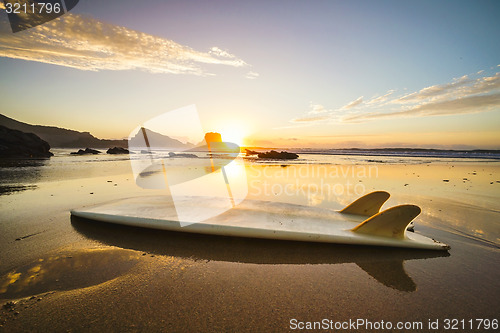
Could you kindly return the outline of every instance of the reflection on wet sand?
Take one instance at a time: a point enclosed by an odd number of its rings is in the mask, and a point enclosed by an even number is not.
[[[6,299],[10,299],[40,294],[48,291],[59,290],[69,290],[87,287],[102,283],[117,277],[125,273],[129,270],[137,263],[139,256],[136,252],[113,249],[106,250],[98,249],[94,249],[76,253],[66,254],[60,254],[39,259],[32,263],[7,273],[0,278],[0,298]]]
[[[12,194],[28,190],[33,190],[37,189],[38,186],[34,185],[0,185],[0,195],[5,195]]]
[[[428,259],[449,256],[448,252],[434,251],[418,251],[407,249],[399,249],[342,245],[257,239],[216,236],[144,229],[97,222],[72,216],[71,221],[74,228],[80,233],[90,239],[97,240],[106,244],[153,254],[197,260],[260,264],[292,264],[296,265],[313,264],[334,264],[355,263],[372,277],[386,286],[401,291],[411,292],[416,290],[416,284],[404,269],[403,264],[406,260]]]
[[[46,159],[2,159],[0,162],[0,195],[7,195],[29,190],[35,190],[38,186],[33,184],[37,183],[40,180],[42,167],[48,163]]]

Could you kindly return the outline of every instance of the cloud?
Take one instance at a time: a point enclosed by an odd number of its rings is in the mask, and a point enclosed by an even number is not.
[[[259,77],[260,75],[261,74],[251,71],[249,71],[245,76],[245,78],[250,79],[255,79]]]
[[[430,86],[419,91],[393,100],[389,103],[403,105],[407,107],[395,111],[387,112],[381,111],[360,113],[343,117],[342,121],[347,122],[357,122],[384,118],[407,117],[448,115],[484,112],[500,107],[500,72],[492,76],[486,76],[475,79],[471,79],[466,75],[447,84]]]
[[[334,115],[335,111],[334,110],[326,109],[323,105],[317,104],[310,102],[309,109],[306,116],[301,117],[290,120],[290,122],[295,123],[300,123],[304,125],[309,125],[312,123],[321,122],[326,120],[330,120],[334,119]],[[287,126],[282,128],[288,128]]]
[[[291,120],[291,122],[297,123],[310,122],[317,122],[325,120],[330,119],[330,116],[326,115],[324,116],[320,116],[306,117],[296,118]]]
[[[320,114],[325,113],[331,110],[327,110],[323,105],[317,104],[313,104],[311,101],[310,105],[310,109],[308,113],[309,114]]]
[[[445,101],[430,103],[419,105],[408,110],[384,113],[372,113],[349,116],[343,119],[347,122],[354,121],[364,121],[384,118],[405,117],[426,116],[449,115],[484,112],[500,106],[500,93],[493,93],[495,94],[473,96],[465,97],[457,99]]]
[[[481,94],[488,93],[493,91],[500,90],[500,73],[496,73],[494,76],[480,78],[473,82],[475,83],[463,91],[464,94]]]
[[[386,94],[372,99],[365,103],[368,105],[379,104],[380,104],[388,100],[391,95],[396,91],[394,90],[389,90]]]
[[[412,93],[402,97],[394,101],[394,103],[399,103],[416,102],[430,98],[435,97],[442,97],[448,93],[456,91],[459,88],[468,84],[472,82],[466,74],[460,78],[456,79],[452,82],[447,84],[440,85],[436,85],[424,88],[417,92]]]
[[[471,75],[465,75],[448,83],[426,87],[415,92],[401,96],[395,95],[396,90],[390,90],[383,95],[364,102],[362,96],[342,107],[335,110],[327,109],[319,104],[310,104],[311,110],[303,117],[291,119],[290,122],[295,123],[313,125],[335,121],[352,123],[357,122],[363,122],[380,119],[386,119],[402,117],[423,117],[449,115],[458,115],[485,112],[500,108],[500,73],[491,74],[480,77],[484,70]]]
[[[211,75],[206,69],[202,68],[202,64],[222,65],[236,67],[248,66],[244,61],[229,53],[217,47],[213,47],[207,52],[201,52],[173,41],[119,26],[102,22],[91,18],[69,13],[55,20],[19,33],[0,32],[0,56],[5,57],[45,63],[92,71],[107,70],[141,70],[153,73]]]
[[[363,96],[362,96],[357,99],[349,103],[341,108],[342,109],[350,109],[360,105],[363,103]]]

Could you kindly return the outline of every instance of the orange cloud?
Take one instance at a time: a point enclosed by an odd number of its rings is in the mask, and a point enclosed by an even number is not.
[[[482,112],[491,110],[496,107],[500,107],[500,93],[487,95],[471,96],[452,100],[429,103],[417,106],[408,110],[384,113],[372,113],[349,116],[343,119],[345,122],[356,121],[362,121],[385,118],[404,117],[426,116],[451,115]]]
[[[147,34],[124,27],[106,23],[87,17],[76,15],[70,13],[40,26],[35,27],[20,33],[0,32],[0,56],[4,57],[34,61],[85,70],[97,71],[102,70],[132,70],[136,69],[156,73],[211,75],[201,66],[205,64],[212,64],[236,67],[248,66],[244,61],[229,53],[217,47],[213,47],[207,52],[201,52],[167,39]]]

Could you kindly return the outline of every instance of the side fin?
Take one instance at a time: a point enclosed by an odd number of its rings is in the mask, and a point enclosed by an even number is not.
[[[377,214],[367,219],[355,227],[350,231],[360,233],[403,239],[405,234],[406,228],[413,219],[420,214],[421,210],[420,207],[413,205],[401,205],[399,206],[392,207]]]
[[[361,197],[340,211],[342,213],[354,214],[366,216],[372,216],[378,213],[381,207],[389,198],[390,194],[384,191],[376,191],[365,195]]]

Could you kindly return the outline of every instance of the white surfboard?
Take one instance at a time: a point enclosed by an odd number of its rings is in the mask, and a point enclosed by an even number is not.
[[[389,197],[387,192],[378,191],[367,194],[340,211],[277,202],[245,200],[228,211],[200,222],[199,216],[207,216],[207,211],[216,210],[227,203],[224,198],[204,197],[186,197],[182,200],[176,199],[174,204],[170,196],[150,196],[124,199],[94,206],[71,210],[71,215],[79,217],[94,220],[131,226],[185,232],[229,236],[272,239],[349,244],[398,247],[439,250],[448,250],[449,246],[426,237],[406,230],[411,221],[420,213],[420,207],[413,205],[401,205],[379,212],[380,208]],[[178,220],[176,208],[191,214],[183,214],[183,221]]]

